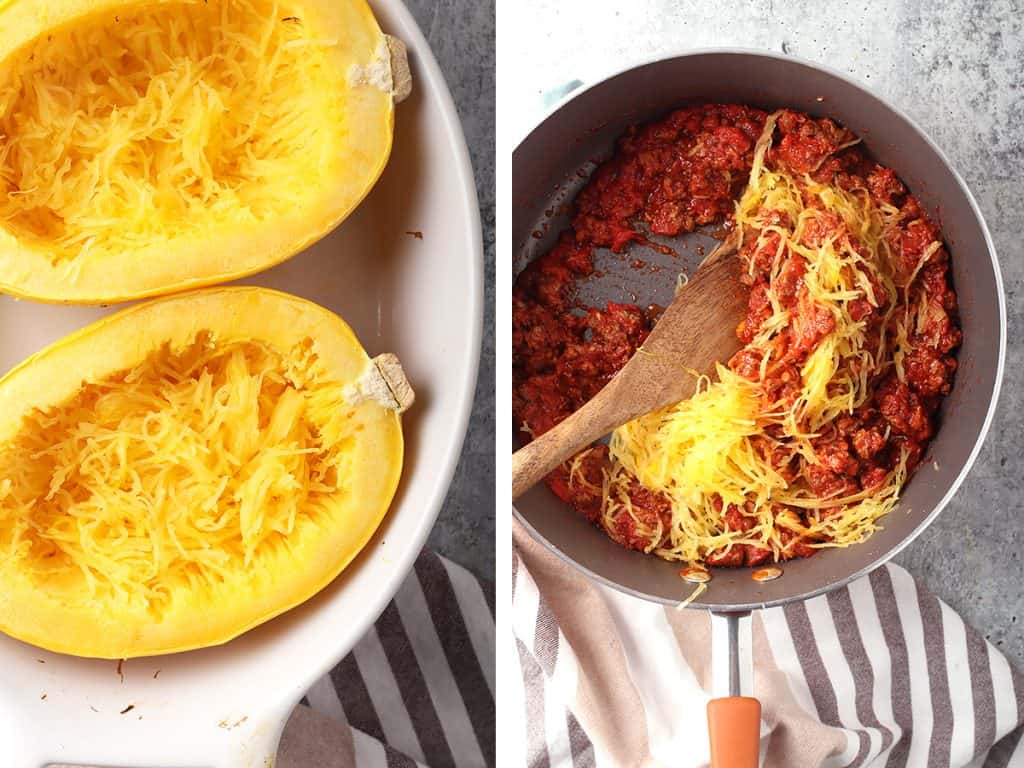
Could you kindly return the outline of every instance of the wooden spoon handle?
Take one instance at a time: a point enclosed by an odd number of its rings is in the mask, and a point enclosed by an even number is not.
[[[697,379],[686,371],[688,366],[703,372],[720,359],[728,359],[739,345],[735,332],[735,321],[746,304],[747,289],[740,283],[741,261],[730,256],[735,252],[737,237],[731,236],[710,255],[668,308],[643,345],[617,374],[587,403],[553,428],[514,453],[512,459],[512,495],[514,500],[576,452],[621,425],[641,415],[692,396]]]
[[[616,428],[621,422],[620,411],[608,408],[607,404],[614,399],[615,378],[593,398],[557,425],[515,452],[512,457],[512,496],[514,500],[579,450]]]

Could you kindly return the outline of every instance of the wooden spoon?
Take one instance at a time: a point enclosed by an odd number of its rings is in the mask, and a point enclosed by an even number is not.
[[[512,459],[512,496],[516,499],[576,452],[634,418],[691,397],[698,381],[688,370],[710,371],[715,363],[727,361],[741,346],[735,328],[744,315],[749,291],[740,281],[742,266],[736,250],[735,232],[708,256],[694,276],[686,283],[660,318],[644,343],[621,370],[585,405],[553,428],[514,453]]]

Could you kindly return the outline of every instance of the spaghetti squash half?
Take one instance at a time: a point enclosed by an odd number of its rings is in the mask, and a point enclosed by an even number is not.
[[[124,0],[22,0],[0,4],[0,291],[56,303],[108,303],[222,282],[257,272],[289,258],[336,227],[366,195],[386,165],[392,141],[394,102],[408,93],[409,81],[402,44],[382,34],[365,0],[165,0],[135,4]]]
[[[134,306],[91,325],[35,355],[0,380],[0,631],[50,650],[89,657],[120,658],[167,653],[221,643],[306,600],[334,579],[368,541],[389,508],[402,469],[403,441],[399,415],[413,396],[392,355],[370,360],[348,326],[334,314],[305,300],[260,288],[210,289]]]

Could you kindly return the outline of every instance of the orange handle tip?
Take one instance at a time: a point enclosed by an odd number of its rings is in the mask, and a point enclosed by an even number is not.
[[[728,697],[710,700],[707,705],[708,728],[710,748],[711,768],[758,768],[761,706],[757,699],[746,697]]]

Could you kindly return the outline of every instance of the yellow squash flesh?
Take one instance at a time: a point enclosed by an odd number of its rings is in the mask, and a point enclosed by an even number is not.
[[[90,657],[121,658],[168,653],[222,643],[312,597],[348,565],[373,534],[390,505],[402,469],[403,441],[399,414],[412,397],[393,355],[370,360],[349,327],[334,314],[306,300],[261,288],[207,289],[134,306],[87,327],[34,355],[0,380],[0,631],[49,650]]]
[[[0,291],[46,302],[88,304],[151,296],[223,282],[260,271],[289,258],[336,227],[368,193],[387,163],[392,141],[394,102],[408,91],[408,72],[401,43],[383,35],[364,0],[160,0],[143,3],[113,0],[0,0]]]

